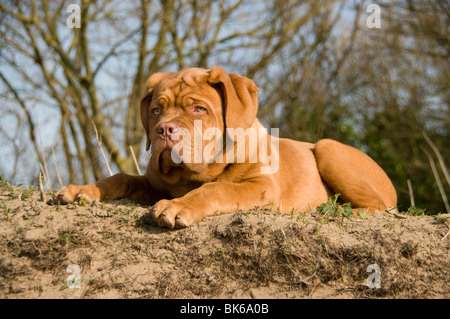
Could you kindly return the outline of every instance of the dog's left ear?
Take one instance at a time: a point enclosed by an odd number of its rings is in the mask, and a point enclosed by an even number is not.
[[[165,78],[171,74],[171,71],[166,73],[155,73],[147,80],[146,84],[147,90],[140,102],[140,110],[141,120],[143,125],[146,132],[147,139],[146,146],[146,151],[148,151],[150,147],[150,138],[149,115],[149,108],[153,95],[155,88],[163,78]]]
[[[209,76],[207,82],[212,85],[219,85],[219,89],[221,90],[224,100],[224,104],[225,124],[227,128],[242,128],[245,130],[249,128],[253,123],[255,121],[258,107],[258,88],[253,81],[243,76],[236,74],[228,74],[226,71],[219,67],[215,66],[216,67],[211,67]]]

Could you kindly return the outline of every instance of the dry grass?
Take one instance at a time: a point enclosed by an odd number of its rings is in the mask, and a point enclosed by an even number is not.
[[[449,228],[446,217],[410,216],[401,219],[381,212],[365,219],[330,216],[326,214],[298,215],[286,215],[265,211],[238,212],[209,218],[189,228],[173,231],[146,224],[147,208],[124,202],[100,203],[94,206],[70,205],[62,207],[50,206],[40,201],[39,190],[23,190],[3,183],[0,188],[0,298],[7,298],[214,298],[404,298],[449,298],[450,252],[450,239],[444,237]],[[67,289],[67,266],[75,263],[81,267],[82,289]],[[381,269],[381,289],[374,289],[366,286],[369,264],[377,264]]]

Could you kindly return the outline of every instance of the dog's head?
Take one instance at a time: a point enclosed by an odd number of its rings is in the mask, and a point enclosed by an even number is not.
[[[227,128],[241,128],[245,130],[252,126],[256,118],[258,103],[258,88],[251,79],[235,74],[229,74],[219,67],[212,67],[210,70],[195,68],[174,72],[153,74],[147,81],[147,90],[140,104],[141,119],[147,135],[147,150],[151,147],[150,169],[155,173],[169,178],[175,175],[198,175],[206,172],[214,156],[218,154],[215,148],[208,147],[217,136],[216,132],[221,132],[222,146],[224,148],[225,133]],[[177,155],[183,157],[181,161],[177,159]]]

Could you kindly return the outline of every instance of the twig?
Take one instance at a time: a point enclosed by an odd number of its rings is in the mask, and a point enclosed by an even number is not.
[[[392,207],[394,208],[390,208],[386,210],[385,211],[385,212],[394,216],[401,219],[407,219],[408,217],[393,210],[396,210],[396,207]]]
[[[39,174],[38,180],[39,178],[38,184],[40,192],[40,198],[42,202],[45,202],[45,195],[43,187],[43,181],[42,183],[43,177],[43,176],[41,172]]]
[[[429,153],[426,149],[422,148],[422,149],[428,158],[429,162],[436,180],[437,185],[446,208],[447,213],[449,213],[450,215],[450,207],[444,190],[438,173],[433,159]]]
[[[140,169],[136,158],[135,155],[134,151],[131,145],[128,147],[130,147],[131,153],[134,160],[135,165],[138,173],[140,175],[142,175]]]
[[[413,192],[411,181],[410,179],[407,179],[407,183],[409,191],[410,199],[412,208],[413,207],[415,207],[414,193]]]
[[[43,175],[43,181],[44,179],[46,180],[45,184],[48,184],[48,175],[46,173],[44,166],[43,167],[42,163],[39,163],[40,168]],[[52,188],[49,188],[47,185],[47,189],[50,189]]]
[[[97,141],[103,158],[109,172],[110,176],[114,175],[113,174],[107,160],[102,147],[102,143],[99,137],[97,128],[93,120],[92,119],[92,124],[93,124],[96,136]]]
[[[446,237],[449,236],[450,232],[450,225],[448,226],[449,228],[449,230],[445,236],[441,239],[442,241],[445,240]]]
[[[284,243],[286,247],[287,245],[287,240],[284,230],[280,228],[279,230],[280,230],[284,238]]]
[[[34,245],[35,250],[39,252],[39,256],[40,255],[42,254],[40,250],[39,250],[34,242],[35,241],[32,241],[33,247]]]
[[[428,136],[423,130],[422,133],[425,139],[436,155],[438,159],[441,169],[448,184],[450,187],[450,177],[448,171],[446,167],[443,159],[440,152],[436,146],[431,140]]]
[[[52,152],[53,158],[55,169],[58,179],[58,180],[60,184],[60,188],[62,188],[64,186],[62,180],[59,169],[57,163],[55,154],[54,149],[54,147],[52,147]]]
[[[0,249],[0,252],[13,240],[17,237],[17,234],[12,237],[14,238],[12,238],[5,243]]]
[[[40,125],[40,121],[38,119],[38,126],[39,142],[41,149],[43,164],[42,162],[43,173],[46,178],[47,189],[51,189],[51,183],[50,181],[48,168],[42,141]]]

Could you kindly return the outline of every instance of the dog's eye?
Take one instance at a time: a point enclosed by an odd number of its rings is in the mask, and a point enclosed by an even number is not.
[[[205,107],[199,106],[195,106],[194,111],[196,113],[203,113],[207,112],[207,109]]]
[[[161,113],[161,109],[157,107],[158,108],[153,108],[151,111],[154,116],[159,116]]]

